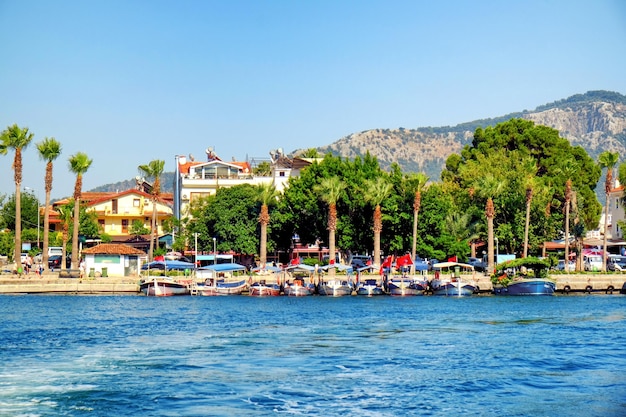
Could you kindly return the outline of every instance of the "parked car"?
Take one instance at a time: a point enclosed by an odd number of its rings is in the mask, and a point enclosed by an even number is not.
[[[53,255],[48,258],[48,268],[52,270],[53,269],[61,269],[61,265],[62,257],[61,255]],[[71,258],[70,256],[66,256],[66,263],[65,267],[70,269],[71,265]]]
[[[486,268],[485,262],[480,258],[473,257],[469,257],[467,262],[468,264],[473,266],[475,271],[482,272],[484,272]]]
[[[372,261],[371,256],[367,255],[353,255],[350,262],[352,267],[355,269],[361,268],[372,265]]]
[[[565,266],[565,260],[561,259],[563,260],[559,260],[555,268],[556,270],[561,271],[565,271],[566,267]],[[571,259],[568,263],[568,265],[567,270],[571,272],[571,271],[575,271],[575,262],[572,260]]]
[[[425,259],[420,257],[421,256],[416,256],[416,258],[414,262],[416,272],[417,271],[427,271],[427,270],[431,269],[429,262]]]
[[[611,255],[607,261],[607,269],[611,271],[621,272],[625,272],[626,270],[626,256],[615,256]]]

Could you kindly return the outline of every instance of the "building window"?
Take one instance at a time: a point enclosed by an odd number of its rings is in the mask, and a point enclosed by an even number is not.
[[[116,199],[112,199],[112,214],[117,214],[118,212],[118,200]]]
[[[99,229],[103,231],[105,230],[105,220],[103,219],[98,219],[98,221]]]
[[[285,172],[284,171],[280,171],[279,174],[280,177],[284,177],[285,176]]]
[[[129,221],[128,219],[122,219],[122,233],[128,233],[128,229]]]
[[[138,199],[133,199],[133,206],[135,207],[139,207],[140,205],[140,200]]]

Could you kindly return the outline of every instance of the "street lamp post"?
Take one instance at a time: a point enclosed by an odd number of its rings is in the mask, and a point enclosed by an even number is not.
[[[213,244],[214,252],[213,250],[214,256],[214,265],[217,264],[217,260],[216,245],[216,239],[217,238],[213,237]]]
[[[37,246],[39,249],[40,243],[40,210],[38,197],[34,189],[30,187],[24,187],[24,189],[30,191],[35,197],[37,201]]]

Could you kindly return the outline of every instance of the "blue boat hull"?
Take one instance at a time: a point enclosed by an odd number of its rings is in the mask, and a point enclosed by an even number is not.
[[[475,292],[476,288],[474,285],[467,283],[459,281],[451,282],[439,282],[436,280],[431,281],[431,288],[433,295],[444,296],[471,296]]]
[[[507,286],[495,286],[492,292],[496,295],[504,295],[519,296],[530,295],[534,296],[545,295],[553,295],[555,291],[556,287],[555,283],[553,281],[545,279],[533,279],[531,280],[514,281]]]

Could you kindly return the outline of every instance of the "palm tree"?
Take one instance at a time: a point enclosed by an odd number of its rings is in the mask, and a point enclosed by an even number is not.
[[[34,134],[29,132],[28,127],[20,128],[17,124],[13,124],[3,131],[1,136],[2,142],[0,149],[0,153],[6,154],[9,148],[15,149],[14,162],[13,162],[15,189],[15,247],[14,257],[17,264],[21,251],[21,195],[22,173],[23,168],[22,161],[22,150],[26,148],[33,139]]]
[[[493,219],[495,215],[495,209],[493,200],[501,191],[504,187],[504,183],[492,175],[488,174],[480,178],[476,183],[475,192],[479,195],[486,199],[485,214],[487,219],[488,233],[488,263],[487,267],[490,274],[494,269],[494,230]]]
[[[89,168],[93,160],[88,157],[86,153],[78,152],[69,158],[69,165],[70,171],[76,175],[76,178],[74,190],[74,205],[73,228],[72,243],[71,266],[72,269],[78,269],[78,238],[80,223],[80,201],[82,193],[82,178],[84,174]]]
[[[538,170],[535,159],[529,156],[522,161],[522,171],[524,176],[523,179],[525,191],[526,207],[525,227],[524,236],[523,257],[526,258],[528,254],[528,242],[530,223],[530,215],[534,189],[537,185],[536,176]]]
[[[606,272],[607,256],[607,244],[608,222],[609,198],[612,187],[613,179],[613,170],[619,159],[619,154],[616,152],[604,151],[599,156],[599,164],[601,168],[607,168],[605,184],[605,193],[606,197],[605,202],[604,231],[603,242],[603,265],[602,270]]]
[[[259,255],[260,255],[260,267],[265,267],[267,260],[267,227],[270,222],[269,206],[275,203],[279,194],[274,185],[269,183],[258,185],[258,192],[257,199],[261,204],[261,208],[258,220],[260,224],[261,228]]]
[[[328,221],[327,226],[329,233],[329,237],[328,241],[329,245],[329,260],[332,264],[336,258],[335,239],[335,235],[337,227],[337,203],[342,193],[346,187],[346,184],[337,177],[324,178],[324,179],[314,187],[315,192],[318,193],[321,199],[328,204]],[[334,269],[330,269],[330,273],[334,274]]]
[[[61,153],[61,144],[54,138],[46,138],[41,142],[36,144],[40,158],[46,161],[45,184],[44,226],[43,235],[43,243],[42,262],[45,269],[49,268],[48,267],[49,225],[49,214],[50,196],[52,188],[53,178],[53,162]]]
[[[413,224],[412,247],[411,255],[413,262],[416,258],[417,237],[418,221],[418,217],[421,206],[421,194],[430,178],[425,174],[421,172],[419,173],[410,175],[408,179],[414,186],[413,218]],[[411,270],[412,274],[414,271],[415,265],[413,263]]]
[[[165,161],[161,160],[152,160],[146,165],[140,165],[138,168],[140,173],[154,179],[152,190],[152,208],[151,231],[151,238],[148,258],[150,262],[153,260],[154,244],[156,239],[157,221],[157,203],[160,193],[160,178],[164,170]]]
[[[380,266],[380,237],[382,230],[382,215],[381,204],[389,194],[392,188],[392,184],[387,181],[382,177],[378,177],[375,181],[371,180],[366,181],[365,185],[366,187],[364,195],[365,202],[370,202],[375,208],[373,218],[374,246],[374,267],[377,268]]]

